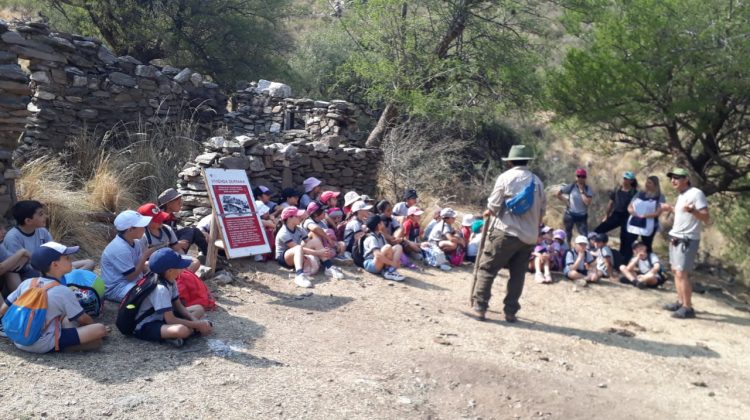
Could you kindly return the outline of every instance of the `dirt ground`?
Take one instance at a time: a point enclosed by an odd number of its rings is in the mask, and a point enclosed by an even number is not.
[[[233,262],[233,270],[241,273],[232,285],[219,286],[210,283],[222,308],[209,315],[217,330],[213,336],[194,340],[181,349],[138,341],[113,332],[101,350],[91,354],[32,355],[17,350],[6,339],[0,339],[0,418],[321,418],[482,418],[486,419],[547,418],[681,418],[746,418],[750,405],[750,339],[750,316],[747,307],[710,292],[695,298],[698,320],[674,321],[659,306],[674,299],[672,290],[643,290],[610,283],[579,289],[567,281],[543,286],[528,278],[518,324],[511,325],[499,320],[506,273],[497,278],[489,320],[482,324],[467,315],[471,272],[469,266],[446,274],[433,269],[420,273],[405,270],[408,280],[396,284],[346,266],[347,280],[329,280],[319,276],[312,290],[295,289],[289,274],[271,263],[259,264],[242,260]],[[116,307],[108,303],[103,321],[112,325]]]

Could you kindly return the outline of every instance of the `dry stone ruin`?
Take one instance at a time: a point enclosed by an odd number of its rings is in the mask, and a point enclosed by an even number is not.
[[[216,84],[187,68],[181,69],[158,63],[142,63],[131,57],[117,57],[97,39],[55,32],[44,23],[0,21],[0,179],[0,213],[5,214],[15,199],[14,180],[21,174],[17,167],[30,159],[61,150],[70,139],[85,132],[100,136],[117,124],[139,121],[144,123],[191,117],[197,120],[204,150],[196,150],[197,158],[186,166],[177,185],[185,194],[186,216],[198,217],[206,212],[207,204],[205,188],[199,176],[201,167],[211,166],[245,169],[254,185],[264,184],[278,191],[285,186],[299,186],[304,178],[314,176],[324,179],[325,185],[338,189],[354,189],[369,192],[374,188],[378,155],[376,151],[361,148],[352,104],[341,101],[327,102],[292,98],[291,88],[283,84],[264,81],[243,86],[229,98]]]

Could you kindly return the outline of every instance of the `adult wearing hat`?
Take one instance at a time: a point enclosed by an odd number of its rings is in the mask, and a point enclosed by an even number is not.
[[[700,189],[692,187],[687,169],[682,168],[675,168],[666,174],[670,179],[671,185],[678,191],[679,195],[674,206],[667,204],[662,205],[663,210],[675,213],[673,226],[669,233],[670,239],[669,253],[670,257],[670,264],[675,277],[675,284],[679,300],[671,304],[665,305],[664,309],[673,311],[672,316],[676,318],[695,318],[695,312],[691,303],[692,291],[692,285],[689,279],[689,273],[693,270],[701,236],[702,225],[708,222],[710,218],[707,200],[704,193]]]
[[[304,194],[300,197],[299,208],[305,209],[311,202],[317,199],[321,193],[321,187],[322,181],[314,177],[309,177],[303,181]]]
[[[511,148],[507,158],[502,158],[511,167],[497,178],[484,215],[489,221],[485,244],[478,257],[478,271],[472,296],[474,312],[479,320],[484,320],[491,296],[492,285],[500,269],[507,266],[510,272],[504,304],[504,314],[507,322],[517,322],[516,314],[520,308],[519,299],[522,293],[528,261],[538,237],[538,231],[546,206],[543,183],[527,166],[528,162],[534,158],[532,150],[525,145],[516,145]],[[512,198],[524,198],[529,207],[515,206]],[[533,182],[533,192],[530,188]]]
[[[638,185],[634,172],[628,171],[623,174],[621,185],[609,192],[609,201],[607,206],[606,213],[602,221],[594,230],[597,234],[602,233],[607,233],[616,228],[620,228],[620,253],[623,262],[629,262],[633,254],[632,247],[632,243],[636,240],[636,236],[628,232],[627,225],[630,215],[628,207],[638,192]]]
[[[588,232],[588,209],[592,202],[593,196],[593,190],[586,184],[587,176],[587,170],[580,168],[575,171],[576,178],[576,182],[565,185],[557,192],[556,197],[566,203],[567,207],[563,218],[563,222],[567,237],[571,239],[574,225],[580,235],[587,236]]]
[[[163,223],[170,227],[177,236],[180,245],[184,253],[187,253],[189,249],[192,245],[196,245],[200,252],[198,258],[201,262],[205,262],[205,255],[207,254],[208,242],[208,236],[200,229],[196,227],[178,227],[179,221],[177,213],[181,211],[183,202],[181,194],[173,188],[169,188],[163,192],[158,196],[158,206],[165,212],[169,214],[169,218]]]

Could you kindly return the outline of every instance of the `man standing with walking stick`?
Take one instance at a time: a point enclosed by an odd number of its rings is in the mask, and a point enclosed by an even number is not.
[[[478,272],[474,280],[472,297],[473,309],[478,320],[484,320],[491,295],[491,289],[495,278],[501,268],[507,267],[510,273],[504,305],[505,321],[510,322],[517,322],[516,314],[520,308],[519,299],[522,294],[526,272],[530,255],[538,238],[539,227],[545,210],[545,196],[542,181],[525,166],[534,157],[531,149],[523,145],[515,145],[511,149],[507,158],[503,158],[511,167],[497,178],[493,191],[488,200],[488,208],[485,212],[485,219],[490,218],[486,241],[477,259]]]

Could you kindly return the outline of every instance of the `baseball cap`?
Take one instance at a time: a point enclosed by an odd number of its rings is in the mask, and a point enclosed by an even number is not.
[[[551,227],[544,225],[541,229],[541,233],[544,234],[551,232],[553,229]]]
[[[344,207],[347,207],[351,205],[355,202],[360,200],[360,195],[354,191],[348,191],[344,196]]]
[[[284,188],[281,193],[281,198],[282,200],[286,200],[287,198],[292,197],[299,196],[300,194],[295,188],[291,187],[287,188]]]
[[[310,215],[311,215],[322,208],[322,204],[317,201],[311,201],[308,205],[306,209],[306,212]]]
[[[585,177],[587,176],[587,172],[586,170],[582,168],[578,168],[575,172],[575,175],[578,176]]]
[[[484,220],[480,219],[479,220],[475,220],[472,224],[471,229],[473,233],[480,233],[482,229],[484,224]]]
[[[371,215],[367,220],[365,224],[369,230],[374,232],[378,225],[378,224],[382,222],[382,219],[380,215]]]
[[[182,256],[170,248],[161,248],[152,254],[149,259],[149,268],[152,273],[162,274],[170,269],[184,269],[190,266],[193,260],[188,256]]]
[[[303,181],[303,185],[305,193],[307,193],[311,191],[322,183],[323,182],[314,177],[309,177]]]
[[[370,210],[372,209],[372,205],[367,204],[363,201],[357,201],[353,204],[351,209],[353,213],[355,213],[362,210]]]
[[[424,212],[423,210],[416,206],[413,206],[408,209],[407,214],[409,216],[415,215],[418,216],[422,215]]]
[[[595,242],[598,242],[607,243],[609,238],[607,234],[605,233],[599,233],[594,237]]]
[[[30,260],[31,265],[37,270],[45,274],[49,269],[50,265],[55,261],[58,261],[62,255],[68,255],[73,254],[79,251],[79,247],[75,246],[69,247],[56,242],[48,242],[43,244],[32,253]]]
[[[289,206],[283,210],[281,214],[281,218],[282,220],[286,220],[292,217],[297,217],[301,216],[306,213],[305,212],[304,210],[301,210],[296,207],[292,206]]]
[[[170,218],[170,214],[160,210],[155,203],[148,203],[143,205],[138,208],[138,213],[144,216],[150,216],[153,222],[159,223],[163,223]]]
[[[581,235],[580,235],[575,238],[575,243],[578,244],[588,244],[588,240],[585,236]]]
[[[587,235],[588,240],[591,240],[596,238],[597,234],[596,232],[589,232]]]
[[[689,175],[688,171],[686,169],[682,168],[673,168],[670,172],[666,173],[668,178],[677,177],[688,177]]]
[[[323,203],[327,203],[330,199],[338,197],[340,194],[340,192],[332,191],[326,191],[321,194],[320,198]]]
[[[132,210],[126,210],[117,215],[114,221],[114,225],[117,231],[124,231],[133,227],[145,227],[152,221],[152,217],[148,216],[144,216],[137,212]]]
[[[161,193],[158,197],[157,201],[159,206],[161,207],[174,200],[182,196],[175,188],[169,188]]]
[[[557,239],[566,240],[567,236],[565,231],[561,229],[558,229],[553,232],[553,239]]]
[[[375,201],[374,199],[367,195],[363,194],[360,196],[360,200],[365,202],[368,203],[368,202],[371,203]]]
[[[257,197],[263,194],[271,196],[270,189],[264,186],[260,186],[253,189],[253,194],[256,198]]]
[[[443,208],[440,212],[440,217],[443,218],[447,218],[454,217],[456,216],[456,212],[451,208]]]
[[[327,211],[327,214],[332,217],[343,217],[343,212],[340,208],[334,207],[333,208],[329,208]]]
[[[405,201],[409,199],[416,199],[418,198],[417,193],[415,189],[407,189],[404,194],[403,196],[403,200]]]
[[[626,171],[623,176],[624,179],[630,180],[634,180],[636,179],[635,174],[631,171]]]
[[[474,221],[474,216],[471,214],[464,214],[462,218],[462,226],[466,226],[467,227],[471,226]]]

